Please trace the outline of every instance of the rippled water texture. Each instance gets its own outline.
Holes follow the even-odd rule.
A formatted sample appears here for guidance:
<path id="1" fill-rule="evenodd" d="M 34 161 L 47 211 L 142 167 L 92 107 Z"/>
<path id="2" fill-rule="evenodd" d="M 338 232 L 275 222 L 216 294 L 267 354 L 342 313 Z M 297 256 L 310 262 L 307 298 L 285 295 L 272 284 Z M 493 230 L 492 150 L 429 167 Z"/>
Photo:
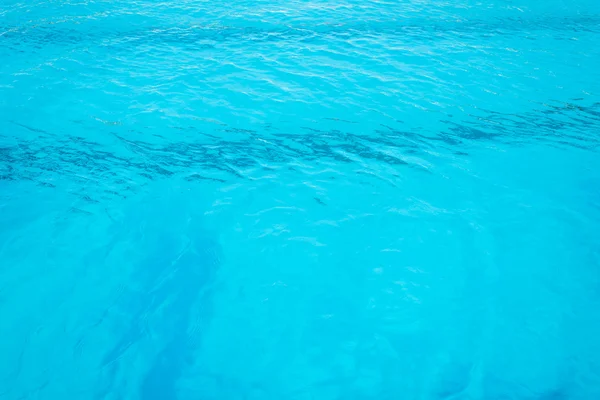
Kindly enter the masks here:
<path id="1" fill-rule="evenodd" d="M 215 400 L 473 399 L 585 400 L 600 399 L 600 4 L 597 0 L 305 1 L 0 0 L 0 399 Z"/>

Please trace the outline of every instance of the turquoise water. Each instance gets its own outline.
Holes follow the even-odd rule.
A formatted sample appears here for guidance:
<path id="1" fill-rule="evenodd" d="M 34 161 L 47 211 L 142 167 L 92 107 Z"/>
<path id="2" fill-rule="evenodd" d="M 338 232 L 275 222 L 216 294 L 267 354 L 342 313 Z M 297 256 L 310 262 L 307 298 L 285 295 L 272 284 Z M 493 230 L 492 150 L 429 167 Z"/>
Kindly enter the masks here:
<path id="1" fill-rule="evenodd" d="M 515 399 L 548 400 L 600 398 L 600 29 L 600 3 L 595 0 L 322 1 L 77 1 L 0 1 L 0 399 L 275 399 L 311 400 L 358 399 Z"/>

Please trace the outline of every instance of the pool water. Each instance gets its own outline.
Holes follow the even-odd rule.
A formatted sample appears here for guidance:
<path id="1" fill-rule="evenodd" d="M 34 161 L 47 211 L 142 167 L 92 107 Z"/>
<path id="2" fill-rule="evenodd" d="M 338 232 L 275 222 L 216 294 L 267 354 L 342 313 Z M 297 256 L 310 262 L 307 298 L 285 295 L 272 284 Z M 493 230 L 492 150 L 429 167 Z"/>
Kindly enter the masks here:
<path id="1" fill-rule="evenodd" d="M 0 13 L 0 399 L 246 399 L 339 400 L 350 399 L 480 399 L 583 400 L 600 398 L 600 45 L 600 2 L 594 0 L 364 1 L 301 0 L 279 1 L 126 0 L 1 0 Z"/>

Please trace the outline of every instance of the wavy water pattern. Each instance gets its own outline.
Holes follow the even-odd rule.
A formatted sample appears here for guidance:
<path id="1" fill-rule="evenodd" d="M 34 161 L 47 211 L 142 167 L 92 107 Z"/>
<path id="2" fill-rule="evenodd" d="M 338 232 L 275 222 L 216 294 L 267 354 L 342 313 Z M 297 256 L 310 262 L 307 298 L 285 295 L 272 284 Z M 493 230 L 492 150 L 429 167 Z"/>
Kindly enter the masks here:
<path id="1" fill-rule="evenodd" d="M 588 0 L 335 1 L 331 0 L 245 1 L 2 0 L 0 7 L 0 399 L 420 399 L 600 399 L 600 277 L 600 67 L 600 2 Z"/>

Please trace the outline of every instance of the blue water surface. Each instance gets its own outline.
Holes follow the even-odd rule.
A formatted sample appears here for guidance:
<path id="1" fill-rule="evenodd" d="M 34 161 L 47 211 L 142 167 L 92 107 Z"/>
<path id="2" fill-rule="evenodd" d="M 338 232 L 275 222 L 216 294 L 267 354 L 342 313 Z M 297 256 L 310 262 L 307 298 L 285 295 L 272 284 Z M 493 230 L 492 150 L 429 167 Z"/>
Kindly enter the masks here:
<path id="1" fill-rule="evenodd" d="M 199 0 L 0 0 L 0 399 L 212 400 L 461 399 L 600 400 L 600 2 L 596 0 L 381 0 L 203 1 Z"/>

